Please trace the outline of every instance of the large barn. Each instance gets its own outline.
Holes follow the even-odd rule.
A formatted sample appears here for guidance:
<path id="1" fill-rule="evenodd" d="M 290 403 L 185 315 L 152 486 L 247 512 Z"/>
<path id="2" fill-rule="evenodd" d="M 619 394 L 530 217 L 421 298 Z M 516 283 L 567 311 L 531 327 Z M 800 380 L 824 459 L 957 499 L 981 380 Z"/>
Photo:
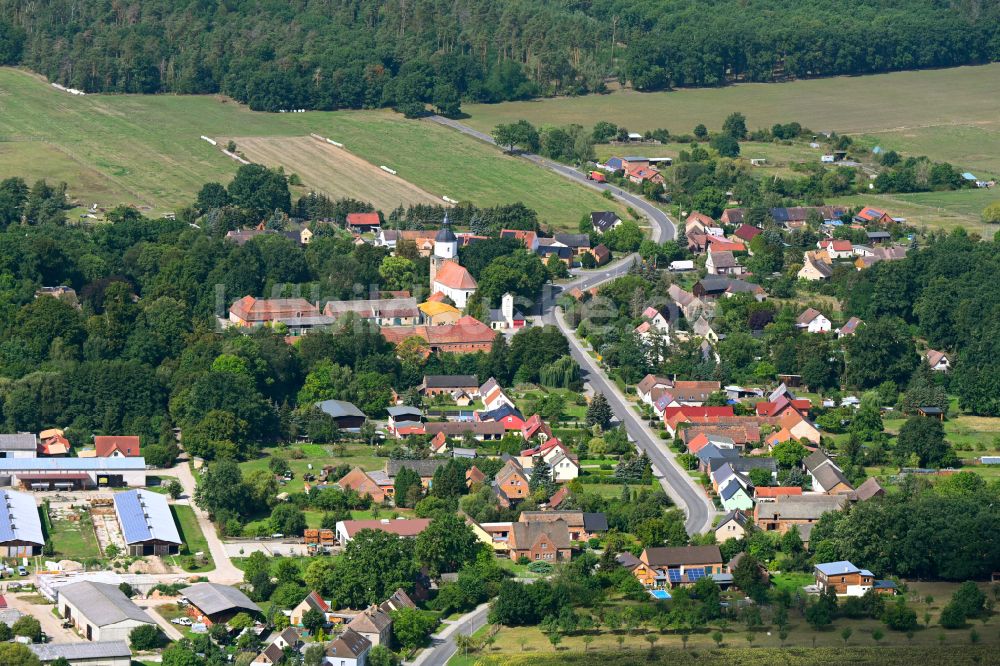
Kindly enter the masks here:
<path id="1" fill-rule="evenodd" d="M 146 482 L 146 464 L 143 457 L 114 458 L 9 458 L 0 458 L 0 486 L 19 487 L 26 490 L 73 490 L 112 487 L 143 487 Z"/>
<path id="2" fill-rule="evenodd" d="M 10 490 L 1 490 L 0 495 L 0 557 L 22 557 L 40 554 L 44 543 L 44 538 L 38 509 L 34 497 L 29 494 Z"/>
<path id="3" fill-rule="evenodd" d="M 167 501 L 163 495 L 140 489 L 136 489 L 114 494 L 115 509 L 129 553 L 134 556 L 178 554 L 182 542 Z"/>

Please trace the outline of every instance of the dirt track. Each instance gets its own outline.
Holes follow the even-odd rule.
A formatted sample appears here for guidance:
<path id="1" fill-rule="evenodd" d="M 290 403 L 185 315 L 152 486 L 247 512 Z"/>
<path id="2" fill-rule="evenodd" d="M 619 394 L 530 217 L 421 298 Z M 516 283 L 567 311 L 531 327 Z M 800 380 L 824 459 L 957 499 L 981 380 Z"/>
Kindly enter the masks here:
<path id="1" fill-rule="evenodd" d="M 238 151 L 254 162 L 271 166 L 282 166 L 287 174 L 297 173 L 307 187 L 335 198 L 348 197 L 371 202 L 376 208 L 388 212 L 400 205 L 419 204 L 445 204 L 442 200 L 401 178 L 388 173 L 344 149 L 338 148 L 309 136 L 294 137 L 216 137 L 221 145 L 231 139 L 236 143 Z"/>

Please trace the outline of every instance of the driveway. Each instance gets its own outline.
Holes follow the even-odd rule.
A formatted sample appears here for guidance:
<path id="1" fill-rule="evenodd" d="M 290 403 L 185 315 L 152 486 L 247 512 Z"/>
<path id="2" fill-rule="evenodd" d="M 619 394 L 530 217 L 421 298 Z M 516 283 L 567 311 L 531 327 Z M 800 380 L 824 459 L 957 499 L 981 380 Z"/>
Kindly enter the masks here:
<path id="1" fill-rule="evenodd" d="M 180 461 L 175 466 L 163 471 L 175 476 L 183 487 L 186 498 L 177 503 L 188 503 L 193 510 L 199 525 L 207 541 L 216 568 L 211 573 L 211 578 L 213 582 L 225 584 L 235 584 L 243 581 L 243 572 L 233 565 L 224 544 L 220 539 L 214 525 L 205 512 L 194 503 L 194 496 L 196 485 L 196 480 L 187 461 Z"/>
<path id="2" fill-rule="evenodd" d="M 644 214 L 652 224 L 652 240 L 660 243 L 677 238 L 677 227 L 667 214 L 645 199 L 613 185 L 589 180 L 584 174 L 574 168 L 531 153 L 520 153 L 520 156 L 536 164 L 593 189 L 610 192 L 617 200 Z M 474 129 L 460 122 L 437 115 L 432 115 L 427 119 L 493 145 L 497 145 L 491 135 Z"/>

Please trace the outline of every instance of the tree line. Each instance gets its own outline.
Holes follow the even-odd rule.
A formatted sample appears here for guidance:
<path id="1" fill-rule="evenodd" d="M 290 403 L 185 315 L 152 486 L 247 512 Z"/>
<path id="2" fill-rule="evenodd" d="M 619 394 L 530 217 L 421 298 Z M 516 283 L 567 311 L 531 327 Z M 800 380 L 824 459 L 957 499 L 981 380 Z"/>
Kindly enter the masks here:
<path id="1" fill-rule="evenodd" d="M 603 92 L 607 76 L 617 76 L 641 90 L 720 85 L 733 80 L 768 81 L 782 78 L 856 74 L 990 62 L 1000 55 L 998 8 L 993 4 L 888 1 L 874 5 L 855 0 L 822 3 L 773 0 L 749 10 L 738 0 L 721 0 L 710 7 L 678 0 L 582 4 L 528 0 L 507 3 L 367 1 L 336 6 L 312 0 L 292 5 L 251 0 L 215 5 L 150 0 L 129 7 L 95 2 L 3 0 L 0 5 L 0 63 L 25 65 L 57 82 L 87 91 L 142 93 L 226 93 L 258 110 L 394 107 L 408 114 L 421 113 L 426 103 L 447 114 L 458 113 L 461 101 L 494 102 L 546 95 Z"/>

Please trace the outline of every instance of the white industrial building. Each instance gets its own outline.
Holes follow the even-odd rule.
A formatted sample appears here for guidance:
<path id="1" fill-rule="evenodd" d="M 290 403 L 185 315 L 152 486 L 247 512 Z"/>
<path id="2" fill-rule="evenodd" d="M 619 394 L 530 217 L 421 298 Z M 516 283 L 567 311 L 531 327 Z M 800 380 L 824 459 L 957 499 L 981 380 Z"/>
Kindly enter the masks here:
<path id="1" fill-rule="evenodd" d="M 60 658 L 64 658 L 73 666 L 131 666 L 131 651 L 126 641 L 115 641 L 33 644 L 29 646 L 32 651 L 42 664 L 47 664 Z"/>
<path id="2" fill-rule="evenodd" d="M 25 557 L 40 554 L 44 543 L 44 539 L 38 507 L 32 495 L 11 490 L 0 490 L 0 557 Z"/>
<path id="3" fill-rule="evenodd" d="M 146 483 L 146 464 L 143 457 L 110 458 L 9 458 L 0 458 L 0 486 L 18 487 L 27 490 L 71 490 L 122 487 L 143 487 Z"/>
<path id="4" fill-rule="evenodd" d="M 151 617 L 128 598 L 118 587 L 108 584 L 85 581 L 64 586 L 59 589 L 58 600 L 58 609 L 60 616 L 72 623 L 84 638 L 90 641 L 108 641 L 115 640 L 128 641 L 131 631 L 140 626 L 157 624 Z"/>
<path id="5" fill-rule="evenodd" d="M 36 435 L 32 433 L 17 433 L 15 434 L 0 434 L 0 458 L 36 458 L 38 448 Z"/>
<path id="6" fill-rule="evenodd" d="M 134 556 L 178 554 L 182 542 L 167 500 L 165 496 L 142 489 L 135 489 L 114 494 L 114 502 L 116 513 L 129 554 Z"/>

